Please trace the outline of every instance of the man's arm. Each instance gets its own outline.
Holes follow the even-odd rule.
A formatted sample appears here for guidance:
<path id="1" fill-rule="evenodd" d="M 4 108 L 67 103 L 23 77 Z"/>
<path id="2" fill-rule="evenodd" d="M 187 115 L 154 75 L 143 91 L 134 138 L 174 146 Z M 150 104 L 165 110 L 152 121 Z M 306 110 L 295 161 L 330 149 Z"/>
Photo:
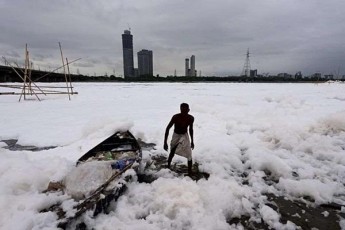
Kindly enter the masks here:
<path id="1" fill-rule="evenodd" d="M 173 126 L 174 122 L 174 115 L 171 120 L 167 126 L 165 131 L 164 144 L 164 148 L 167 152 L 168 151 L 168 147 L 167 140 L 169 135 L 169 131 L 172 126 Z"/>
<path id="2" fill-rule="evenodd" d="M 191 139 L 191 149 L 194 149 L 194 140 L 193 136 L 194 132 L 193 129 L 194 117 L 192 117 L 192 120 L 190 125 L 189 126 L 189 132 Z"/>

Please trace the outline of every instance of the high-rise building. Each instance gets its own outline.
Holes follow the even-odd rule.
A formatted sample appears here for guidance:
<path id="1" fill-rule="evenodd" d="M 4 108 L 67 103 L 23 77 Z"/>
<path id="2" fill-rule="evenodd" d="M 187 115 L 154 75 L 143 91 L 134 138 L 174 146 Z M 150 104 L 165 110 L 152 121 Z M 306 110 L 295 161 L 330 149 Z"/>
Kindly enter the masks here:
<path id="1" fill-rule="evenodd" d="M 152 76 L 153 76 L 153 54 L 151 50 L 147 50 L 143 49 L 137 53 L 138 57 L 138 71 L 139 76 L 147 75 Z"/>
<path id="2" fill-rule="evenodd" d="M 197 72 L 195 68 L 195 57 L 193 54 L 190 59 L 190 69 L 189 66 L 189 60 L 187 57 L 185 60 L 185 76 L 193 77 L 197 76 Z"/>
<path id="3" fill-rule="evenodd" d="M 190 71 L 190 76 L 195 77 L 196 76 L 195 63 L 195 57 L 193 54 L 190 59 L 191 64 Z"/>
<path id="4" fill-rule="evenodd" d="M 130 77 L 134 77 L 134 70 L 133 51 L 133 36 L 132 36 L 130 31 L 129 30 L 125 30 L 123 35 L 122 33 L 123 56 L 123 60 L 124 76 L 125 78 Z"/>
<path id="5" fill-rule="evenodd" d="M 189 60 L 187 57 L 185 60 L 185 76 L 189 76 Z"/>

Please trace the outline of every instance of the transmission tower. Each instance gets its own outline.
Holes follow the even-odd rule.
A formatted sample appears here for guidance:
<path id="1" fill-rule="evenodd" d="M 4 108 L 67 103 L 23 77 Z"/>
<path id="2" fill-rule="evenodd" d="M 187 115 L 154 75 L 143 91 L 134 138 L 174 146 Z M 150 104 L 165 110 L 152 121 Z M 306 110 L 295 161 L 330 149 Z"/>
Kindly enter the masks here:
<path id="1" fill-rule="evenodd" d="M 243 69 L 241 77 L 242 76 L 250 77 L 250 72 L 251 68 L 250 63 L 250 58 L 249 60 L 250 55 L 249 48 L 248 48 L 246 56 L 246 58 Z"/>

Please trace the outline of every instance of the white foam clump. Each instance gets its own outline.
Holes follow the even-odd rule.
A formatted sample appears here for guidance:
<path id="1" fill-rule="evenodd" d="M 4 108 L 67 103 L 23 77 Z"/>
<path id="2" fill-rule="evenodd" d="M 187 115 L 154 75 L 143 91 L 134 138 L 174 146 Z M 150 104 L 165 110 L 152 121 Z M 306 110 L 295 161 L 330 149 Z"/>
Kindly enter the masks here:
<path id="1" fill-rule="evenodd" d="M 207 192 L 203 191 L 195 182 L 187 178 L 180 179 L 178 178 L 169 179 L 165 178 L 159 178 L 151 184 L 141 184 L 129 185 L 128 196 L 123 196 L 118 200 L 116 209 L 110 218 L 117 218 L 116 224 L 122 223 L 125 225 L 119 227 L 127 228 L 126 225 L 130 223 L 137 225 L 132 229 L 228 229 L 229 225 L 226 222 L 222 209 L 213 204 L 215 200 L 209 197 Z M 205 209 L 205 206 L 210 207 L 210 209 Z M 144 216 L 145 222 L 141 221 Z M 145 227 L 138 227 L 146 225 Z"/>
<path id="2" fill-rule="evenodd" d="M 345 115 L 345 111 L 341 111 L 330 115 L 326 118 L 320 120 L 320 123 L 316 126 L 312 127 L 312 131 L 315 130 L 313 131 L 319 132 L 325 134 L 337 134 L 341 132 L 345 132 L 345 118 L 344 120 Z"/>
<path id="3" fill-rule="evenodd" d="M 291 176 L 292 169 L 284 160 L 277 156 L 272 152 L 268 150 L 267 149 L 265 153 L 265 149 L 261 149 L 261 151 L 257 151 L 252 150 L 248 151 L 248 153 L 251 159 L 251 165 L 254 169 L 259 170 L 266 170 L 270 171 L 273 175 L 273 176 L 278 178 L 282 176 L 287 177 Z"/>
<path id="4" fill-rule="evenodd" d="M 86 197 L 94 191 L 111 177 L 114 171 L 111 167 L 111 162 L 107 161 L 91 161 L 82 164 L 75 168 L 65 177 L 64 182 L 67 194 L 71 195 L 74 199 L 81 199 Z"/>
<path id="5" fill-rule="evenodd" d="M 296 225 L 288 220 L 286 224 L 283 224 L 279 222 L 280 216 L 280 214 L 278 213 L 270 207 L 266 205 L 263 205 L 260 210 L 260 215 L 261 213 L 262 218 L 265 222 L 267 224 L 272 228 L 275 229 L 279 229 L 294 230 L 296 229 Z"/>
<path id="6" fill-rule="evenodd" d="M 288 179 L 280 178 L 279 182 L 277 185 L 277 187 L 287 192 L 291 195 L 298 196 L 308 196 L 312 197 L 315 201 L 317 203 L 324 203 L 331 202 L 333 198 L 334 194 L 336 194 L 338 189 L 337 184 L 333 182 L 325 183 L 315 179 L 305 179 L 297 181 L 290 179 Z"/>

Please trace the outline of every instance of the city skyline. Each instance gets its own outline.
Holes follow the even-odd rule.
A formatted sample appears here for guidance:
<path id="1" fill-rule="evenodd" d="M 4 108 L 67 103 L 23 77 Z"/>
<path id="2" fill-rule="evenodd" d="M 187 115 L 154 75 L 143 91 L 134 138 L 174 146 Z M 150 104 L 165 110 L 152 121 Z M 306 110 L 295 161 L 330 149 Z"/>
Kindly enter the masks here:
<path id="1" fill-rule="evenodd" d="M 178 76 L 183 76 L 185 71 L 183 63 L 184 58 L 193 54 L 197 57 L 197 69 L 202 70 L 203 76 L 217 76 L 240 75 L 242 71 L 247 48 L 251 50 L 251 67 L 261 73 L 278 74 L 283 72 L 294 74 L 300 70 L 304 76 L 318 72 L 324 74 L 345 75 L 345 46 L 343 40 L 345 36 L 344 14 L 342 10 L 345 6 L 345 2 L 341 0 L 320 1 L 263 0 L 259 2 L 245 0 L 240 2 L 220 0 L 216 3 L 200 0 L 192 3 L 198 6 L 192 14 L 188 11 L 183 0 L 171 1 L 154 1 L 149 4 L 138 1 L 104 1 L 97 3 L 88 0 L 82 3 L 65 1 L 57 2 L 10 0 L 5 0 L 0 3 L 0 15 L 2 35 L 0 39 L 0 54 L 10 60 L 22 63 L 24 59 L 24 48 L 27 43 L 35 69 L 49 70 L 62 65 L 57 42 L 61 42 L 64 54 L 70 60 L 83 58 L 71 66 L 71 71 L 75 73 L 90 74 L 123 76 L 123 55 L 120 37 L 124 30 L 130 28 L 135 35 L 134 50 L 146 49 L 155 51 L 154 73 L 161 76 L 174 75 L 175 68 Z M 136 59 L 133 66 L 137 66 Z"/>
<path id="2" fill-rule="evenodd" d="M 142 76 L 153 76 L 153 52 L 150 50 L 142 49 L 141 51 L 137 52 L 137 60 L 138 66 L 139 67 L 135 68 L 134 63 L 134 56 L 133 39 L 133 35 L 132 35 L 130 30 L 124 30 L 124 32 L 122 35 L 123 60 L 123 68 L 124 78 L 130 78 Z"/>

